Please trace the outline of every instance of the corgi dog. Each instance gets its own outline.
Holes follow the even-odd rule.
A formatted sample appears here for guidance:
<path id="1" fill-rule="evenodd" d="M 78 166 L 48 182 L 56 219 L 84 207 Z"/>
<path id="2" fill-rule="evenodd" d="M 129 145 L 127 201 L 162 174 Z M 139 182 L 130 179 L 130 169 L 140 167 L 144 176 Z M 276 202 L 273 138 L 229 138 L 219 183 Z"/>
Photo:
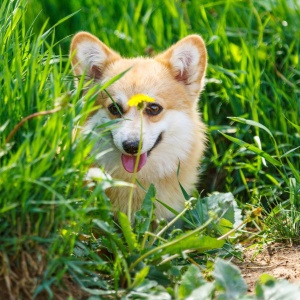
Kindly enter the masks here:
<path id="1" fill-rule="evenodd" d="M 95 140 L 93 151 L 97 155 L 97 164 L 115 179 L 131 182 L 141 136 L 142 144 L 136 177 L 138 181 L 144 189 L 137 185 L 133 192 L 132 207 L 132 214 L 139 209 L 150 184 L 154 184 L 157 191 L 157 198 L 180 213 L 184 207 L 185 200 L 180 187 L 179 181 L 187 193 L 191 193 L 198 178 L 198 166 L 205 149 L 206 139 L 206 127 L 201 120 L 197 105 L 200 94 L 203 89 L 207 63 L 207 54 L 204 40 L 198 35 L 190 35 L 182 39 L 164 52 L 152 58 L 137 57 L 133 58 L 124 58 L 107 46 L 96 37 L 86 32 L 79 32 L 73 38 L 71 45 L 70 54 L 72 61 L 73 72 L 76 77 L 85 74 L 87 80 L 93 79 L 94 83 L 103 84 L 123 71 L 128 70 L 123 76 L 108 87 L 106 93 L 102 91 L 98 94 L 95 104 L 99 108 L 90 115 L 83 128 L 83 133 L 89 133 Z M 115 211 L 127 212 L 130 187 L 114 187 L 106 190 Z M 130 107 L 127 101 L 136 95 L 143 95 L 153 98 L 155 102 L 146 102 L 141 115 L 136 106 Z M 155 214 L 157 219 L 170 219 L 175 215 L 158 202 L 155 202 Z M 119 122 L 111 129 L 110 134 L 105 136 L 101 135 L 101 125 L 117 118 Z M 140 124 L 143 117 L 143 125 Z M 177 173 L 180 163 L 179 174 Z"/>

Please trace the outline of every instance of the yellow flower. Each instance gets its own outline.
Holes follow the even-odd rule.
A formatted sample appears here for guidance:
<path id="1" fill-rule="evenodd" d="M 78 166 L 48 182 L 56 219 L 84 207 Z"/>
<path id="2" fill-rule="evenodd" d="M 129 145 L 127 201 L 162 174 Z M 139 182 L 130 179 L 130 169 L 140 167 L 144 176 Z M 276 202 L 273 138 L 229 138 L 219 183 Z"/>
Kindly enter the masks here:
<path id="1" fill-rule="evenodd" d="M 128 105 L 132 107 L 132 106 L 136 106 L 140 109 L 142 106 L 144 102 L 154 102 L 155 100 L 155 99 L 148 96 L 144 94 L 136 94 L 129 99 L 128 104 Z"/>

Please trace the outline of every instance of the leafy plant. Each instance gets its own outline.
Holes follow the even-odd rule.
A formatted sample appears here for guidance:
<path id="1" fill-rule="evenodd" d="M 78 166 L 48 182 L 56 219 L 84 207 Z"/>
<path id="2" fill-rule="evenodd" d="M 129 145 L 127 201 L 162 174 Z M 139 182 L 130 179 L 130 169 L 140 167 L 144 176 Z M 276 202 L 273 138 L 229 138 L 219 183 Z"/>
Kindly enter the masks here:
<path id="1" fill-rule="evenodd" d="M 208 217 L 201 225 L 197 224 L 193 230 L 185 232 L 175 230 L 168 233 L 171 224 L 159 224 L 157 228 L 153 228 L 153 220 L 155 219 L 153 214 L 155 202 L 155 188 L 150 186 L 140 211 L 135 214 L 135 225 L 132 227 L 127 215 L 121 212 L 119 213 L 118 218 L 119 230 L 117 231 L 112 227 L 108 227 L 105 222 L 98 219 L 93 220 L 94 227 L 93 234 L 89 240 L 90 244 L 85 246 L 86 251 L 99 251 L 100 258 L 102 253 L 105 249 L 103 260 L 107 260 L 108 252 L 111 256 L 111 261 L 106 262 L 113 265 L 107 271 L 114 280 L 113 286 L 124 288 L 118 291 L 122 294 L 127 293 L 136 295 L 140 285 L 144 286 L 149 280 L 153 280 L 165 287 L 172 286 L 174 278 L 180 277 L 180 267 L 170 262 L 182 257 L 189 260 L 189 253 L 197 251 L 198 255 L 203 252 L 215 249 L 221 249 L 225 241 L 207 235 L 208 225 L 218 219 L 217 214 L 213 217 Z M 107 291 L 94 289 L 87 290 L 93 295 L 105 295 L 110 291 L 111 294 L 115 293 L 111 286 Z M 228 205 L 219 210 L 219 214 L 225 215 L 228 210 L 232 209 L 233 198 Z M 187 204 L 185 210 L 174 218 L 174 222 L 186 212 L 190 210 L 191 206 Z M 219 196 L 214 198 L 219 200 L 225 195 L 219 194 Z M 95 239 L 93 236 L 99 236 L 101 232 L 101 237 Z M 81 285 L 86 285 L 82 281 Z"/>
<path id="2" fill-rule="evenodd" d="M 276 154 L 276 158 L 263 151 L 261 145 L 259 137 L 256 136 L 257 146 L 249 144 L 243 141 L 222 133 L 226 138 L 242 147 L 251 151 L 260 157 L 261 161 L 261 164 L 267 166 L 267 162 L 276 167 L 282 178 L 280 184 L 278 179 L 272 178 L 277 184 L 285 187 L 287 195 L 289 195 L 289 199 L 282 202 L 278 201 L 274 201 L 273 205 L 270 203 L 265 204 L 266 216 L 265 221 L 267 230 L 269 233 L 269 237 L 278 240 L 289 240 L 295 242 L 299 242 L 298 235 L 299 237 L 299 205 L 298 207 L 299 199 L 299 186 L 300 184 L 298 171 L 293 166 L 287 157 L 291 153 L 298 149 L 297 148 L 289 150 L 288 152 L 281 154 L 281 151 L 271 131 L 263 125 L 257 122 L 240 118 L 231 118 L 232 120 L 252 126 L 258 127 L 268 133 L 272 140 L 274 145 L 274 150 Z M 285 159 L 287 163 L 283 163 Z"/>
<path id="3" fill-rule="evenodd" d="M 256 285 L 255 295 L 247 295 L 247 285 L 242 277 L 239 269 L 231 263 L 218 258 L 215 263 L 215 268 L 213 273 L 214 281 L 212 282 L 205 280 L 200 270 L 192 264 L 183 276 L 179 289 L 179 299 L 187 299 L 192 300 L 201 299 L 205 300 L 214 299 L 232 300 L 233 299 L 258 299 L 264 300 L 271 299 L 286 299 L 287 294 L 289 299 L 297 299 L 300 295 L 300 288 L 297 286 L 289 283 L 285 280 L 278 281 L 272 276 L 265 274 L 262 275 Z"/>

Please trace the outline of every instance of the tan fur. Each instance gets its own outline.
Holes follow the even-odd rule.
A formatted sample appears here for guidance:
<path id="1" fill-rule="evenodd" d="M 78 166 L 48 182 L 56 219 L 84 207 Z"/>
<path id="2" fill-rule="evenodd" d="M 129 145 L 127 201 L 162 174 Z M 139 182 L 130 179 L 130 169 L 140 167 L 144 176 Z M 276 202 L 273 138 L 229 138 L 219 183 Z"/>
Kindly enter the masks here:
<path id="1" fill-rule="evenodd" d="M 207 61 L 205 44 L 199 35 L 191 35 L 186 37 L 155 58 L 136 58 L 130 59 L 122 58 L 91 34 L 84 32 L 79 32 L 73 39 L 71 46 L 71 52 L 74 74 L 78 76 L 86 72 L 88 78 L 94 77 L 96 82 L 104 82 L 127 69 L 131 68 L 123 77 L 111 85 L 107 90 L 114 99 L 122 103 L 125 117 L 129 116 L 132 123 L 128 130 L 132 130 L 140 124 L 139 115 L 135 107 L 128 107 L 127 102 L 134 94 L 145 94 L 155 98 L 155 101 L 163 107 L 163 111 L 155 116 L 148 116 L 145 112 L 143 118 L 144 126 L 143 139 L 147 145 L 147 140 L 153 137 L 158 128 L 162 128 L 162 140 L 151 152 L 146 164 L 137 175 L 137 180 L 147 189 L 152 182 L 158 191 L 156 197 L 179 212 L 184 206 L 184 198 L 180 190 L 176 173 L 179 160 L 175 157 L 181 157 L 179 179 L 183 187 L 190 194 L 198 178 L 198 165 L 205 149 L 205 133 L 206 129 L 197 111 L 197 102 L 201 91 L 203 87 Z M 122 149 L 110 139 L 107 146 L 102 147 L 103 141 L 98 141 L 94 152 L 112 148 L 112 152 L 106 154 L 98 160 L 98 164 L 103 167 L 113 177 L 124 181 L 131 182 L 132 174 L 125 171 L 120 160 Z M 98 114 L 92 115 L 85 128 L 90 128 L 94 125 L 103 123 L 116 117 L 106 109 L 112 103 L 106 94 L 102 93 L 98 95 L 97 104 L 102 106 Z M 115 209 L 127 212 L 129 188 L 123 187 L 107 189 L 107 194 L 111 200 Z M 138 187 L 134 190 L 133 205 L 133 211 L 138 210 L 145 195 L 143 190 Z M 156 218 L 169 218 L 173 215 L 156 201 Z M 122 119 L 120 123 L 121 131 L 123 126 L 128 126 L 128 121 Z M 184 126 L 187 126 L 186 132 Z"/>

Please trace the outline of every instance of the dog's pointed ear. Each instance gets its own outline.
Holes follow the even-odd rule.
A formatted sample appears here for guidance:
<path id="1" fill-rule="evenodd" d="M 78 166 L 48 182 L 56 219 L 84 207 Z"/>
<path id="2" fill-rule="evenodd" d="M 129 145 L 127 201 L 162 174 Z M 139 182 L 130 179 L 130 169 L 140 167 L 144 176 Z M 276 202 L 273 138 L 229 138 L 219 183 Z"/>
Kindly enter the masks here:
<path id="1" fill-rule="evenodd" d="M 87 80 L 92 79 L 101 80 L 103 73 L 104 69 L 111 63 L 119 59 L 120 59 L 120 55 L 115 52 L 104 44 L 98 38 L 93 35 L 86 32 L 78 32 L 73 38 L 71 44 L 70 55 L 72 62 L 73 71 L 75 76 L 80 76 L 86 72 Z"/>
<path id="2" fill-rule="evenodd" d="M 184 84 L 187 89 L 189 93 L 192 97 L 198 97 L 200 93 L 204 86 L 204 79 L 206 70 L 207 62 L 207 54 L 205 44 L 202 38 L 198 35 L 189 35 L 178 42 L 172 46 L 167 50 L 161 54 L 156 57 L 156 61 L 157 60 L 167 66 L 170 70 L 175 80 Z"/>

